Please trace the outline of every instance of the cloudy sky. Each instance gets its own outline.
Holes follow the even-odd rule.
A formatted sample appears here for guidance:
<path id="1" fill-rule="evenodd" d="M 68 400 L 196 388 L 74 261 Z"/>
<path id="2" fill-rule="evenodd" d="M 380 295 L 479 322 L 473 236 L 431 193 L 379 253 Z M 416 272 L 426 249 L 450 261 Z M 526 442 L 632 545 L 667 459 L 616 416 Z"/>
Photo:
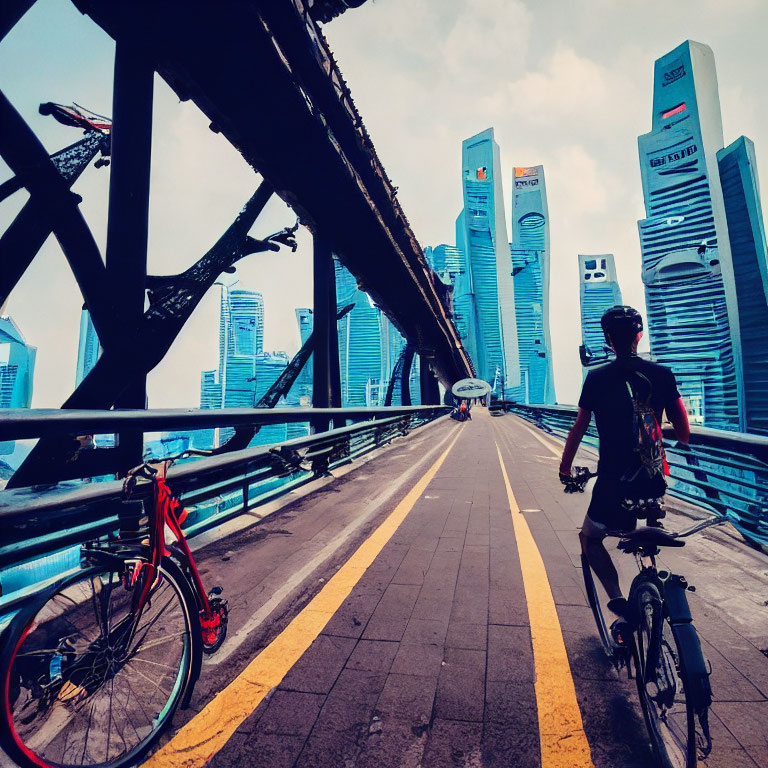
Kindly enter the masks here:
<path id="1" fill-rule="evenodd" d="M 768 179 L 768 50 L 764 44 L 768 7 L 764 0 L 666 0 L 530 0 L 373 0 L 328 25 L 325 31 L 389 175 L 398 186 L 400 199 L 422 246 L 453 242 L 454 221 L 461 207 L 460 150 L 462 139 L 493 125 L 501 151 L 507 214 L 512 166 L 544 164 L 547 182 L 552 246 L 552 332 L 558 401 L 575 402 L 580 387 L 577 253 L 614 252 L 625 301 L 643 308 L 636 220 L 644 216 L 637 152 L 637 135 L 650 131 L 653 61 L 688 38 L 711 45 L 716 58 L 726 145 L 744 133 L 755 142 L 760 175 Z M 161 80 L 156 81 L 149 261 L 151 272 L 170 274 L 184 269 L 216 240 L 258 183 L 258 178 L 190 102 L 182 104 Z M 0 86 L 52 152 L 78 139 L 77 132 L 36 114 L 41 101 L 78 102 L 98 112 L 110 114 L 113 43 L 65 0 L 40 0 L 0 46 Z M 58 406 L 74 385 L 80 298 L 56 242 L 51 238 L 4 308 L 38 350 L 34 406 Z M 302 233 L 299 252 L 249 256 L 236 273 L 241 286 L 262 291 L 266 298 L 266 348 L 294 352 L 299 344 L 293 308 L 311 305 L 310 237 Z M 200 372 L 217 364 L 218 297 L 208 295 L 149 383 L 150 407 L 198 405 Z M 75 188 L 84 198 L 82 209 L 103 249 L 105 239 L 108 169 L 89 169 Z M 255 234 L 266 234 L 294 221 L 293 213 L 277 200 L 256 226 Z M 22 193 L 0 205 L 0 227 L 4 228 L 25 201 Z M 0 182 L 9 174 L 0 162 Z"/>

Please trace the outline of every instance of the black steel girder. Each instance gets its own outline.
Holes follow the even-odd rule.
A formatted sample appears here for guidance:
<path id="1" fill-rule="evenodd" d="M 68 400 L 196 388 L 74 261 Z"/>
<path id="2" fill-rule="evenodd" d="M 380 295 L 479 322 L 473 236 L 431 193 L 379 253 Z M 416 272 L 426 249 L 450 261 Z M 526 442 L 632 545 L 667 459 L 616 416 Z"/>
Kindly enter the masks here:
<path id="1" fill-rule="evenodd" d="M 433 368 L 446 385 L 471 373 L 471 365 L 436 290 L 430 270 L 369 139 L 321 33 L 298 0 L 254 0 L 248 3 L 221 4 L 206 0 L 116 3 L 105 0 L 72 0 L 116 39 L 124 27 L 142 19 L 142 44 L 153 65 L 183 99 L 192 99 L 220 131 L 299 213 L 314 231 L 322 230 L 334 252 L 416 348 L 434 350 Z"/>

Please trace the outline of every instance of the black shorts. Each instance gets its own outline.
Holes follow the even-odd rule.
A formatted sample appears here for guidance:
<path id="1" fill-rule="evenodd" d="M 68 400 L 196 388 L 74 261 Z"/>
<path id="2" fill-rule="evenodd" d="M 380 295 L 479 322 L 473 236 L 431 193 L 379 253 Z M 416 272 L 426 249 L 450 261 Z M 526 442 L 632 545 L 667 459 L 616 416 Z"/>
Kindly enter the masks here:
<path id="1" fill-rule="evenodd" d="M 596 482 L 592 491 L 592 496 L 587 514 L 590 519 L 605 526 L 608 530 L 621 531 L 633 530 L 637 525 L 637 517 L 634 511 L 624 509 L 621 504 L 621 496 L 619 492 L 619 477 L 602 475 L 598 475 Z"/>

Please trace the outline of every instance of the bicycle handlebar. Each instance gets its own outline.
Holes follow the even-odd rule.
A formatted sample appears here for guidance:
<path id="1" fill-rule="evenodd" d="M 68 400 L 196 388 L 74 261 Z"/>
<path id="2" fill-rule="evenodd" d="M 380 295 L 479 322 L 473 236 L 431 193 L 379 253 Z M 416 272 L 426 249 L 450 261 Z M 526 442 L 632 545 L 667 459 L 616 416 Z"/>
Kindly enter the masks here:
<path id="1" fill-rule="evenodd" d="M 578 466 L 574 468 L 574 474 L 570 475 L 560 474 L 560 480 L 564 486 L 564 493 L 583 493 L 588 480 L 597 476 L 597 472 L 592 472 L 589 468 Z"/>

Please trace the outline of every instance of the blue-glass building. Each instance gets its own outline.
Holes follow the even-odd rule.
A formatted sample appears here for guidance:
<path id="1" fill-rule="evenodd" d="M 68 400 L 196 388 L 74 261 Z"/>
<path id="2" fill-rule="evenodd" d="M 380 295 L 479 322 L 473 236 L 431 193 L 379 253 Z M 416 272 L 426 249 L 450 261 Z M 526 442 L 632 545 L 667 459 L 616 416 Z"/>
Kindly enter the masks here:
<path id="1" fill-rule="evenodd" d="M 354 303 L 354 308 L 337 322 L 340 370 L 342 407 L 368 407 L 378 405 L 383 400 L 386 384 L 382 385 L 381 340 L 380 311 L 365 292 L 359 289 L 356 279 L 340 262 L 335 261 L 337 301 L 339 307 Z"/>
<path id="2" fill-rule="evenodd" d="M 747 138 L 742 136 L 717 154 L 734 274 L 738 318 L 742 387 L 741 427 L 744 431 L 768 435 L 768 254 L 755 157 L 754 144 Z"/>
<path id="3" fill-rule="evenodd" d="M 255 355 L 255 400 L 258 402 L 286 368 L 289 362 L 288 356 L 283 352 L 267 353 L 261 352 Z M 287 439 L 287 424 L 263 425 L 250 445 L 264 445 L 283 442 Z M 277 407 L 286 407 L 290 404 L 283 400 Z"/>
<path id="4" fill-rule="evenodd" d="M 34 369 L 37 349 L 27 344 L 20 330 L 13 320 L 7 316 L 0 316 L 0 408 L 30 408 L 32 398 Z M 15 451 L 15 441 L 0 442 L 0 455 L 9 455 Z"/>
<path id="5" fill-rule="evenodd" d="M 83 309 L 81 313 L 76 373 L 76 386 L 80 384 L 97 362 L 99 356 L 101 351 L 99 340 L 93 322 L 87 309 Z"/>
<path id="6" fill-rule="evenodd" d="M 257 354 L 263 351 L 264 308 L 262 294 L 240 289 L 236 291 L 222 285 L 220 305 L 219 340 L 219 370 L 201 372 L 201 408 L 242 407 L 254 407 L 256 400 L 256 380 L 255 359 Z M 193 435 L 193 444 L 197 447 L 202 447 L 198 441 L 208 442 L 211 438 L 211 430 L 201 431 L 199 438 Z M 219 431 L 219 445 L 235 432 L 230 428 L 224 428 Z"/>
<path id="7" fill-rule="evenodd" d="M 380 377 L 381 385 L 378 390 L 379 405 L 384 405 L 387 389 L 394 374 L 398 359 L 406 347 L 406 341 L 391 321 L 383 312 L 379 311 L 381 347 L 381 370 Z M 412 362 L 409 380 L 409 389 L 412 405 L 420 405 L 420 387 L 419 356 L 415 355 Z M 401 381 L 396 381 L 393 390 L 391 405 L 395 406 L 402 405 Z"/>
<path id="8" fill-rule="evenodd" d="M 455 312 L 464 326 L 467 350 L 475 364 L 478 377 L 496 385 L 499 395 L 502 381 L 506 390 L 520 385 L 520 370 L 515 309 L 514 283 L 511 275 L 499 153 L 492 127 L 464 141 L 462 145 L 462 182 L 464 207 L 457 226 L 457 247 L 466 254 L 466 278 L 455 292 Z"/>
<path id="9" fill-rule="evenodd" d="M 599 321 L 606 310 L 613 306 L 622 304 L 622 296 L 617 277 L 613 254 L 600 254 L 598 255 L 579 255 L 580 295 L 582 342 L 587 352 L 598 357 L 608 353 L 604 352 L 605 338 Z"/>
<path id="10" fill-rule="evenodd" d="M 738 343 L 738 314 L 733 265 L 716 152 L 723 148 L 723 134 L 714 56 L 709 46 L 687 41 L 655 62 L 652 130 L 638 139 L 646 218 L 638 222 L 642 257 L 642 276 L 646 293 L 647 325 L 653 358 L 673 369 L 693 422 L 721 429 L 740 429 L 739 396 L 740 347 Z"/>
<path id="11" fill-rule="evenodd" d="M 297 378 L 292 391 L 295 390 L 300 405 L 307 407 L 312 406 L 313 376 L 313 355 L 310 356 Z M 313 330 L 313 310 L 310 308 L 297 308 L 295 311 L 299 330 L 300 342 L 302 346 L 306 343 Z"/>
<path id="12" fill-rule="evenodd" d="M 264 304 L 262 295 L 258 292 L 243 290 L 234 290 L 222 287 L 221 302 L 219 353 L 220 364 L 219 371 L 219 381 L 222 393 L 222 407 L 253 407 L 257 400 L 255 382 L 255 356 L 263 351 Z"/>
<path id="13" fill-rule="evenodd" d="M 511 253 L 521 377 L 520 386 L 511 389 L 508 396 L 520 402 L 533 403 L 555 403 L 555 394 L 549 323 L 549 292 L 550 270 L 549 222 L 544 171 L 542 166 L 518 167 L 513 169 L 512 234 Z"/>

